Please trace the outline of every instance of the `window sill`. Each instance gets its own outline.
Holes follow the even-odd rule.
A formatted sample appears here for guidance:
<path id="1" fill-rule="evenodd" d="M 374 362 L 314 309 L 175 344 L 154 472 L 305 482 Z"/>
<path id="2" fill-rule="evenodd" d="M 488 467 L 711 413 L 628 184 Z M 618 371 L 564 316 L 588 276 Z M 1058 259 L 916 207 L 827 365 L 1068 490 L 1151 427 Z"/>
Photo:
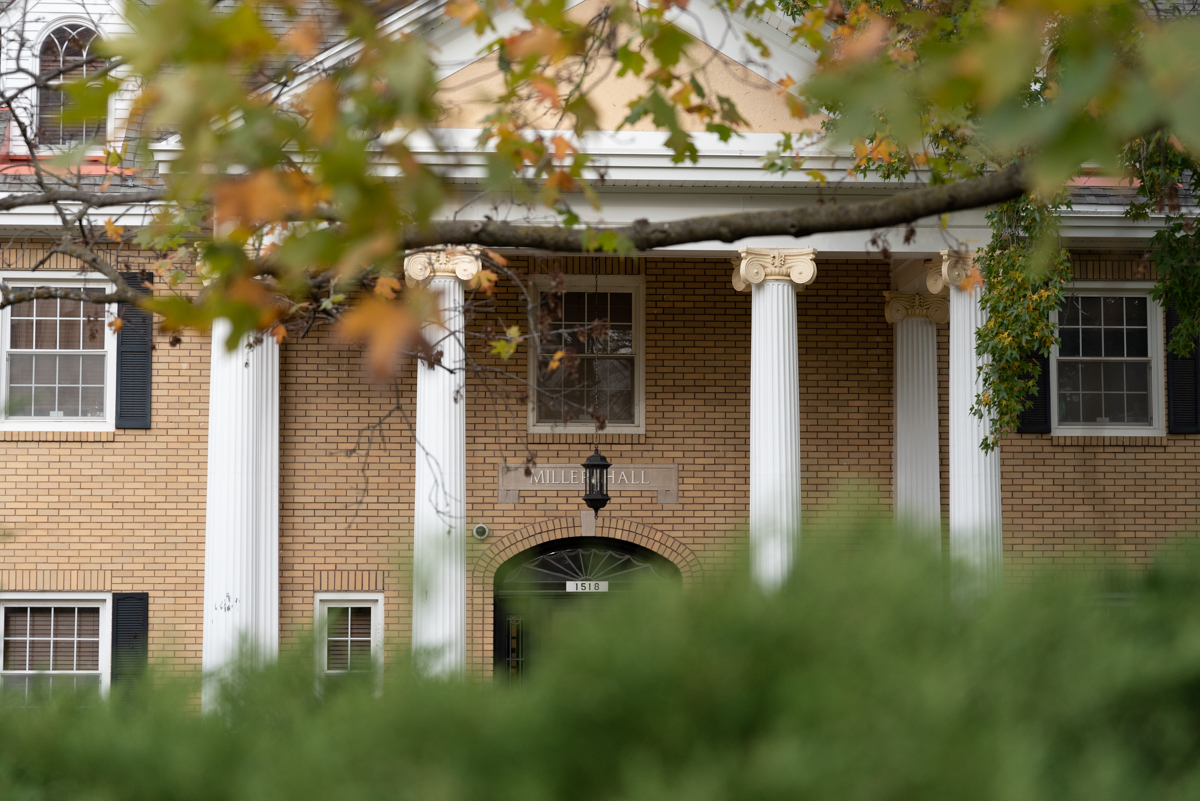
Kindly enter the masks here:
<path id="1" fill-rule="evenodd" d="M 597 431 L 594 424 L 590 422 L 582 424 L 569 423 L 567 424 L 537 423 L 530 421 L 527 425 L 528 434 L 547 435 L 581 435 L 585 436 L 624 435 L 639 435 L 645 433 L 645 424 L 608 424 L 602 431 Z"/>
<path id="2" fill-rule="evenodd" d="M 20 429 L 0 428 L 0 441 L 9 442 L 110 442 L 115 441 L 115 429 L 111 428 L 102 429 L 92 428 L 85 430 L 61 429 Z"/>
<path id="3" fill-rule="evenodd" d="M 1057 426 L 1052 429 L 1051 436 L 1055 438 L 1159 438 L 1164 437 L 1166 433 L 1163 428 L 1154 426 L 1128 426 L 1107 425 L 1090 427 L 1074 426 Z"/>
<path id="4" fill-rule="evenodd" d="M 1051 445 L 1055 447 L 1165 447 L 1168 443 L 1167 435 L 1144 434 L 1140 436 L 1082 435 L 1065 436 L 1055 434 L 1050 437 Z"/>

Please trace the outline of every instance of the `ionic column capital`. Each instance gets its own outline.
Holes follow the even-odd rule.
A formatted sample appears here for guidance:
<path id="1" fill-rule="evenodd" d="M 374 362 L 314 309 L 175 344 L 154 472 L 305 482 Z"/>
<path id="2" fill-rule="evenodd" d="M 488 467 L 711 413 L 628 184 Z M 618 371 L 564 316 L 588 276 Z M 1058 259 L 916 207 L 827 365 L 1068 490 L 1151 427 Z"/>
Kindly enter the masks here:
<path id="1" fill-rule="evenodd" d="M 885 317 L 890 324 L 895 324 L 907 318 L 926 318 L 937 324 L 946 324 L 949 320 L 949 298 L 943 295 L 913 294 L 885 291 Z"/>
<path id="2" fill-rule="evenodd" d="M 406 279 L 409 285 L 424 283 L 434 277 L 456 277 L 463 281 L 470 281 L 480 270 L 481 262 L 477 249 L 457 247 L 439 251 L 420 252 L 406 257 L 404 262 Z"/>
<path id="3" fill-rule="evenodd" d="M 941 257 L 940 264 L 935 260 L 928 262 L 930 268 L 927 278 L 927 286 L 933 294 L 941 294 L 947 286 L 960 287 L 968 278 L 974 266 L 974 253 L 954 250 L 944 250 L 939 252 Z"/>
<path id="4" fill-rule="evenodd" d="M 733 271 L 732 282 L 735 289 L 740 292 L 748 292 L 751 286 L 766 281 L 792 281 L 801 290 L 815 280 L 817 271 L 815 262 L 816 250 L 811 248 L 790 249 L 743 248 L 739 250 L 740 258 Z"/>

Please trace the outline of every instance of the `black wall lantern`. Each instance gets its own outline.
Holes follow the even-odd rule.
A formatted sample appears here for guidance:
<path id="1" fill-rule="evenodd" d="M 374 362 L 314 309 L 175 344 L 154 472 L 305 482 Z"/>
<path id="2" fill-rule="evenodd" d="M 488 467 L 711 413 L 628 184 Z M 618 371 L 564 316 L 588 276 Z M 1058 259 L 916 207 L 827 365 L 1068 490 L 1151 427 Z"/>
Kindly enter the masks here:
<path id="1" fill-rule="evenodd" d="M 605 507 L 610 499 L 606 489 L 607 485 L 607 473 L 612 464 L 600 453 L 596 445 L 594 454 L 588 457 L 582 465 L 585 470 L 585 484 L 586 492 L 583 499 L 588 507 L 594 510 L 596 517 L 601 509 Z"/>

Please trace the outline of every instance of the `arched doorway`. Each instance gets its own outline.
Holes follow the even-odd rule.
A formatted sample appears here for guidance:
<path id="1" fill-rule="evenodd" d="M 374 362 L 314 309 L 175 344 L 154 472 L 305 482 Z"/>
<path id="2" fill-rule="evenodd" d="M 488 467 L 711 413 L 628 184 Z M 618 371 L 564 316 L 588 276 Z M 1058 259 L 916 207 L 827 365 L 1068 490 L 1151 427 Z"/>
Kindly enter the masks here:
<path id="1" fill-rule="evenodd" d="M 494 677 L 509 683 L 519 682 L 536 656 L 554 617 L 566 611 L 593 607 L 612 595 L 632 592 L 650 582 L 670 582 L 678 586 L 683 582 L 679 569 L 668 560 L 644 547 L 621 540 L 593 537 L 569 537 L 534 546 L 508 560 L 496 571 L 494 581 Z"/>

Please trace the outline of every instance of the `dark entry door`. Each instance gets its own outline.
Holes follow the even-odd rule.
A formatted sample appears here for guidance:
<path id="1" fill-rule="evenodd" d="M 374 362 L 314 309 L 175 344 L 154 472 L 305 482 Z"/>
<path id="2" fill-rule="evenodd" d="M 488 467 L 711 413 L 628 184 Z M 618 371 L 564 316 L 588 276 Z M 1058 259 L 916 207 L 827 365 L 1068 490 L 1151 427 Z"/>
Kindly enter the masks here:
<path id="1" fill-rule="evenodd" d="M 496 678 L 512 683 L 518 682 L 537 661 L 537 656 L 558 616 L 599 606 L 613 595 L 635 591 L 647 581 L 665 581 L 681 584 L 681 574 L 672 563 L 651 551 L 631 543 L 603 538 L 588 537 L 563 539 L 531 548 L 505 563 L 496 573 L 494 637 Z"/>

